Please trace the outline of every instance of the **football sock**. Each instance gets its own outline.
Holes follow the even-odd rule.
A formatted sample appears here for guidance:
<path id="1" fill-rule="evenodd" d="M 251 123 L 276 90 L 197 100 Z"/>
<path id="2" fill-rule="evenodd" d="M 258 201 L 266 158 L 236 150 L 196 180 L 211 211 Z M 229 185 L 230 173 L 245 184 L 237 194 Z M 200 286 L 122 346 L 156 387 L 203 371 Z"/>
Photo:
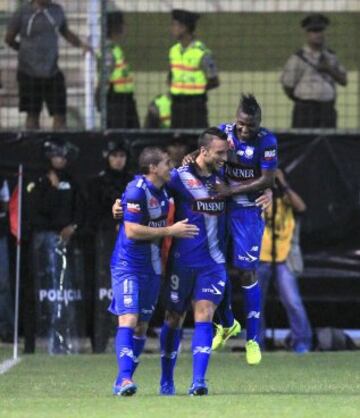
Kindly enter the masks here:
<path id="1" fill-rule="evenodd" d="M 216 321 L 225 328 L 229 328 L 233 325 L 234 321 L 234 317 L 231 305 L 231 284 L 229 280 L 227 280 L 227 282 L 225 286 L 223 299 L 217 308 L 216 313 Z"/>
<path id="2" fill-rule="evenodd" d="M 244 293 L 246 323 L 247 341 L 252 340 L 258 341 L 260 322 L 260 302 L 261 298 L 260 287 L 257 282 L 249 286 L 242 286 Z"/>
<path id="3" fill-rule="evenodd" d="M 118 327 L 117 332 L 115 339 L 115 348 L 118 365 L 118 375 L 116 381 L 116 385 L 120 385 L 123 379 L 131 379 L 132 375 L 133 367 L 133 337 L 134 329 L 127 327 Z"/>
<path id="4" fill-rule="evenodd" d="M 211 351 L 212 339 L 213 335 L 212 322 L 195 322 L 195 327 L 192 342 L 193 364 L 193 382 L 200 380 L 203 381 L 205 378 L 205 376 L 209 362 Z"/>
<path id="5" fill-rule="evenodd" d="M 179 328 L 174 329 L 169 327 L 165 321 L 161 329 L 160 338 L 161 362 L 161 379 L 160 384 L 167 382 L 173 382 L 174 376 L 174 371 L 176 363 L 179 346 L 181 338 L 181 329 Z"/>
<path id="6" fill-rule="evenodd" d="M 146 337 L 138 337 L 134 335 L 133 338 L 133 353 L 134 357 L 133 362 L 133 366 L 132 375 L 133 375 L 139 364 L 140 360 L 139 361 L 140 356 L 143 351 L 146 341 Z"/>

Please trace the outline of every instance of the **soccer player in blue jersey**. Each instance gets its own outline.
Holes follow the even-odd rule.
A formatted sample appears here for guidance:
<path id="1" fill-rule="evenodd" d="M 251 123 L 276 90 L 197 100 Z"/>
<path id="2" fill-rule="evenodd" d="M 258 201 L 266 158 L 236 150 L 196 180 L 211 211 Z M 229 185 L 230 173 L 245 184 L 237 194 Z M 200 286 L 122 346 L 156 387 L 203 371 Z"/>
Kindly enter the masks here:
<path id="1" fill-rule="evenodd" d="M 234 123 L 220 125 L 220 129 L 227 135 L 229 146 L 228 160 L 225 167 L 228 184 L 217 185 L 217 189 L 221 195 L 229 198 L 228 205 L 228 214 L 229 230 L 233 243 L 233 264 L 237 269 L 240 282 L 244 291 L 247 339 L 246 347 L 246 359 L 249 365 L 259 364 L 261 360 L 261 351 L 258 343 L 260 322 L 260 289 L 255 274 L 259 261 L 259 257 L 264 225 L 261 210 L 256 201 L 265 189 L 273 186 L 277 164 L 277 140 L 271 132 L 260 126 L 261 120 L 261 108 L 253 95 L 242 95 Z M 218 311 L 222 323 L 218 328 L 213 344 L 214 349 L 222 345 L 233 332 L 238 325 L 233 316 L 230 306 L 231 293 L 229 288 Z"/>
<path id="2" fill-rule="evenodd" d="M 224 198 L 218 197 L 216 185 L 223 181 L 223 165 L 227 158 L 228 147 L 226 134 L 217 128 L 209 128 L 199 136 L 199 152 L 193 164 L 181 167 L 171 173 L 171 180 L 168 185 L 175 202 L 175 219 L 188 218 L 190 223 L 199 227 L 199 235 L 192 240 L 175 238 L 170 251 L 166 297 L 167 309 L 160 337 L 161 355 L 161 368 L 160 395 L 175 395 L 174 372 L 180 340 L 182 323 L 191 302 L 193 307 L 195 327 L 192 342 L 193 364 L 193 379 L 188 394 L 195 396 L 207 395 L 208 391 L 205 378 L 211 352 L 211 346 L 213 333 L 212 322 L 217 305 L 221 302 L 227 279 L 225 260 L 226 207 Z"/>
<path id="3" fill-rule="evenodd" d="M 189 224 L 187 219 L 180 220 L 171 226 L 167 226 L 166 220 L 168 211 L 168 195 L 164 187 L 165 183 L 170 179 L 170 160 L 168 154 L 158 148 L 148 147 L 143 150 L 139 158 L 140 170 L 141 174 L 128 184 L 122 198 L 123 220 L 115 246 L 111 262 L 112 287 L 114 296 L 108 311 L 118 316 L 118 327 L 115 340 L 115 347 L 118 366 L 118 374 L 113 387 L 113 395 L 130 396 L 136 392 L 137 388 L 132 378 L 140 355 L 144 348 L 146 331 L 157 301 L 159 291 L 161 270 L 160 247 L 162 237 L 171 236 L 190 242 L 198 233 L 198 226 Z"/>

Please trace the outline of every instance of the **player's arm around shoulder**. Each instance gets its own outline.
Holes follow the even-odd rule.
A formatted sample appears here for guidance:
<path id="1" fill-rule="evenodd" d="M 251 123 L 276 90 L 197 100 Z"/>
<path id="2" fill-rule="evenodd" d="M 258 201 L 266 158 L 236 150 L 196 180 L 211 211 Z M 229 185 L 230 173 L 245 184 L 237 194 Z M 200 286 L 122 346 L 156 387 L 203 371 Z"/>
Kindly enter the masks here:
<path id="1" fill-rule="evenodd" d="M 126 235 L 129 239 L 138 240 L 155 240 L 169 236 L 181 238 L 194 238 L 198 233 L 198 226 L 189 224 L 187 219 L 177 222 L 170 226 L 155 225 L 151 226 L 147 225 L 149 218 L 147 209 L 145 191 L 140 187 L 135 188 L 129 188 L 125 194 L 124 219 L 124 226 Z"/>

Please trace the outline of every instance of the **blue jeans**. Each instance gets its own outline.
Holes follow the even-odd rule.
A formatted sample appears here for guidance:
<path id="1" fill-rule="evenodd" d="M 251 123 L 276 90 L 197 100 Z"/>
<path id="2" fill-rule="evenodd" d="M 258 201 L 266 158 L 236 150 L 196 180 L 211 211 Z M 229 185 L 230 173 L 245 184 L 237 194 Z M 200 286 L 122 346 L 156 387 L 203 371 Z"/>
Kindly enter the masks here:
<path id="1" fill-rule="evenodd" d="M 301 297 L 296 277 L 289 269 L 285 263 L 277 263 L 276 267 L 277 271 L 275 285 L 279 294 L 280 300 L 286 311 L 291 332 L 291 344 L 294 349 L 301 345 L 308 349 L 311 349 L 312 333 L 311 327 Z M 264 345 L 266 325 L 264 312 L 266 296 L 270 282 L 272 271 L 271 263 L 261 262 L 257 271 L 257 276 L 262 293 L 262 316 L 260 338 L 260 345 Z"/>
<path id="2" fill-rule="evenodd" d="M 5 237 L 0 237 L 0 337 L 4 337 L 13 334 L 14 322 L 13 297 L 12 297 L 10 285 L 8 244 L 6 235 Z"/>

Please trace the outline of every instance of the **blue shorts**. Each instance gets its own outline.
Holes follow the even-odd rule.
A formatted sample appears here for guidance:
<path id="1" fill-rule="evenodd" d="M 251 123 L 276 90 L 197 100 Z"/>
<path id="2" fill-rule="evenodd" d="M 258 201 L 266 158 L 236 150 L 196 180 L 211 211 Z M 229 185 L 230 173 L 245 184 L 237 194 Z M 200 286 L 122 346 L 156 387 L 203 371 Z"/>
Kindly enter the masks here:
<path id="1" fill-rule="evenodd" d="M 189 268 L 177 261 L 171 263 L 169 271 L 170 273 L 165 286 L 165 294 L 166 308 L 170 311 L 174 311 L 181 314 L 187 311 L 192 301 L 205 300 L 212 301 L 215 305 L 219 305 L 223 297 L 225 286 L 227 281 L 226 264 L 215 264 L 199 268 Z"/>
<path id="2" fill-rule="evenodd" d="M 264 229 L 264 221 L 261 215 L 262 212 L 260 208 L 256 207 L 245 207 L 241 208 L 237 208 L 234 213 L 230 212 L 229 221 L 229 227 L 233 245 L 233 265 L 240 269 L 254 271 L 258 266 L 262 240 Z"/>
<path id="3" fill-rule="evenodd" d="M 115 267 L 111 268 L 112 282 L 113 298 L 108 310 L 115 315 L 119 316 L 127 314 L 139 314 L 139 319 L 148 322 L 152 316 L 158 299 L 160 283 L 160 275 L 150 274 L 142 274 L 127 272 L 125 272 Z"/>

